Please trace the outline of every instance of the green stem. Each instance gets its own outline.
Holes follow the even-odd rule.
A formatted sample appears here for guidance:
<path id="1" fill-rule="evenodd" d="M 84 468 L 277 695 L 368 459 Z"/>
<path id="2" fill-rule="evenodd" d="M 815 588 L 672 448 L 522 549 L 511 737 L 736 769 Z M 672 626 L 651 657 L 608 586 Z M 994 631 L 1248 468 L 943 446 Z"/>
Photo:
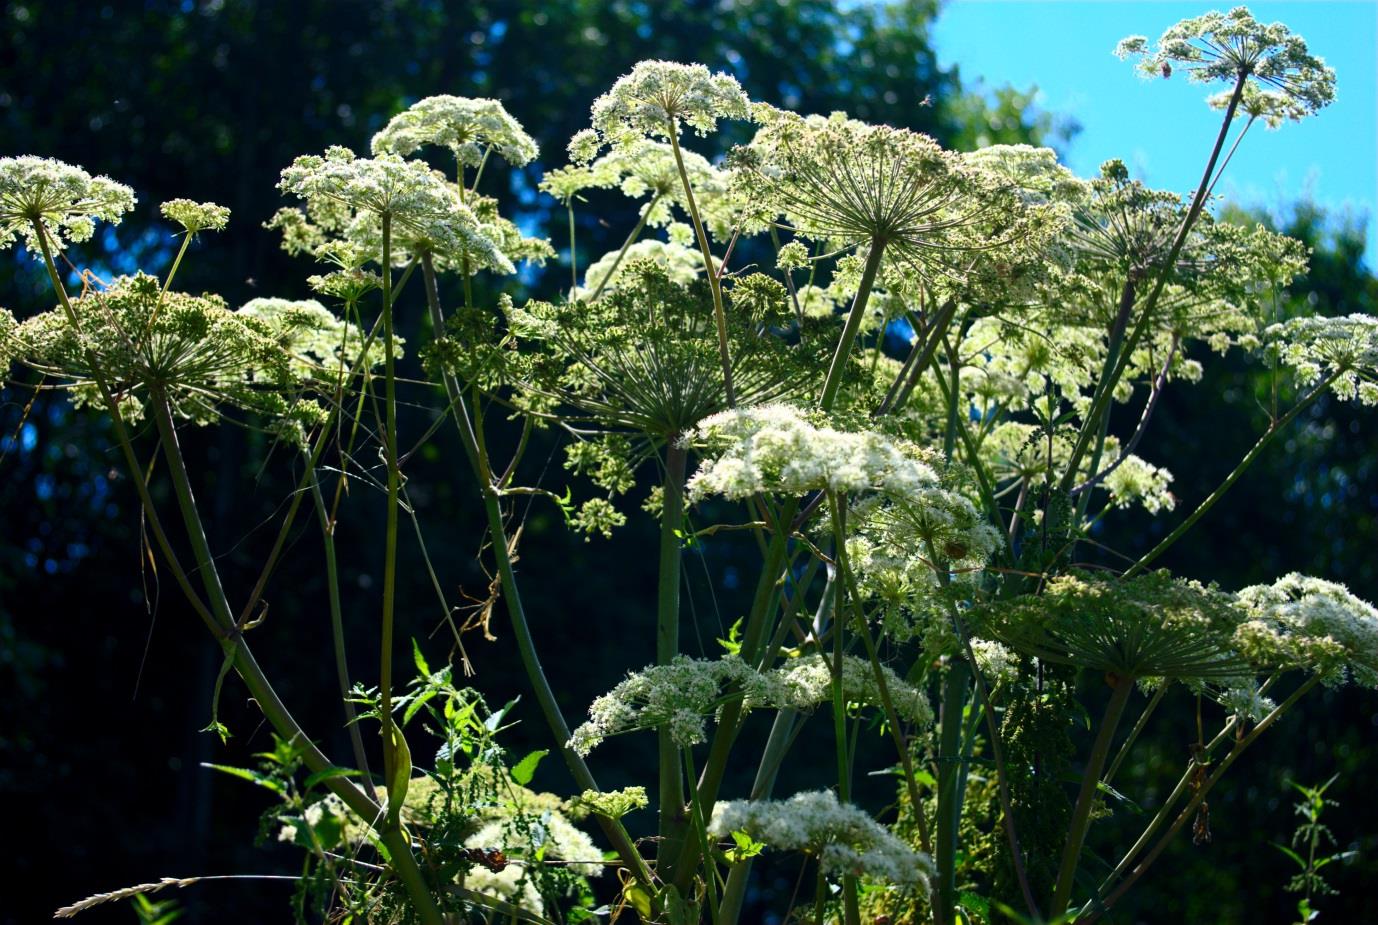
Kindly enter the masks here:
<path id="1" fill-rule="evenodd" d="M 232 654 L 234 666 L 261 712 L 281 737 L 300 746 L 303 762 L 315 773 L 334 766 L 299 726 L 266 677 L 245 640 L 237 635 L 228 602 L 221 589 L 219 597 L 212 596 L 209 610 L 196 594 L 175 556 L 144 481 L 117 404 L 102 378 L 96 382 L 114 422 L 118 439 L 152 531 L 183 592 L 227 654 Z M 199 517 L 167 403 L 161 396 L 154 396 L 154 416 L 170 471 L 177 500 L 196 556 L 198 570 L 214 576 L 205 580 L 208 589 L 222 587 Z M 405 885 L 423 925 L 443 925 L 442 915 L 422 880 L 409 846 L 393 858 L 392 868 Z M 364 820 L 372 824 L 382 810 L 371 796 L 341 776 L 327 778 L 324 785 Z M 75 331 L 81 332 L 78 319 L 57 273 L 43 226 L 36 222 L 40 246 L 52 285 Z M 91 355 L 93 374 L 99 368 Z"/>
<path id="2" fill-rule="evenodd" d="M 630 247 L 637 239 L 646 226 L 651 211 L 664 195 L 658 192 L 642 211 L 638 221 L 623 243 L 612 265 L 588 301 L 592 302 L 597 301 L 615 275 L 617 269 Z"/>
<path id="3" fill-rule="evenodd" d="M 667 441 L 660 538 L 658 598 L 657 606 L 656 664 L 667 665 L 679 654 L 679 622 L 683 497 L 688 451 L 673 437 Z M 674 879 L 671 861 L 679 855 L 684 841 L 685 808 L 684 780 L 681 775 L 678 745 L 674 741 L 667 725 L 657 729 L 659 761 L 659 840 L 657 850 L 657 870 L 663 880 L 670 882 Z"/>
<path id="4" fill-rule="evenodd" d="M 1127 676 L 1115 675 L 1112 692 L 1084 770 L 1077 800 L 1074 806 L 1054 892 L 1050 913 L 1056 916 L 1066 911 L 1074 885 L 1075 874 L 1091 819 L 1091 811 L 1097 796 L 1102 772 L 1122 714 L 1134 687 L 1134 678 Z"/>
<path id="5" fill-rule="evenodd" d="M 956 860 L 959 824 L 964 796 L 956 791 L 959 774 L 962 717 L 969 678 L 969 668 L 963 660 L 951 659 L 948 664 L 943 686 L 940 710 L 937 828 L 934 858 L 937 876 L 937 887 L 934 905 L 934 914 L 936 925 L 954 925 L 956 901 Z"/>
<path id="6" fill-rule="evenodd" d="M 1159 269 L 1154 287 L 1143 304 L 1140 318 L 1122 351 L 1118 363 L 1108 378 L 1102 378 L 1083 427 L 1074 446 L 1060 486 L 1061 490 L 1068 491 L 1074 486 L 1081 459 L 1089 447 L 1089 442 L 1098 428 L 1101 415 L 1108 414 L 1108 406 L 1113 397 L 1115 385 L 1125 372 L 1135 349 L 1148 328 L 1159 298 L 1170 276 L 1191 229 L 1203 208 L 1216 164 L 1247 82 L 1248 73 L 1240 73 L 1225 112 L 1220 130 L 1188 212 L 1178 230 L 1168 254 Z"/>
<path id="7" fill-rule="evenodd" d="M 843 681 L 844 666 L 843 657 L 845 647 L 844 616 L 847 600 L 845 580 L 836 583 L 837 604 L 833 621 L 832 706 L 837 762 L 838 798 L 843 804 L 851 802 L 851 752 L 846 726 L 847 703 Z M 829 507 L 832 513 L 834 540 L 834 555 L 839 571 L 845 574 L 845 497 L 830 491 L 828 495 Z M 844 875 L 842 886 L 845 925 L 859 925 L 858 879 L 851 875 Z"/>
<path id="8" fill-rule="evenodd" d="M 341 693 L 347 728 L 357 766 L 367 778 L 370 772 L 356 710 L 350 696 L 352 686 L 348 671 L 338 570 L 332 525 L 330 521 L 318 480 L 313 470 L 309 487 L 314 501 L 322 536 L 326 570 L 332 637 L 337 678 Z"/>
<path id="9" fill-rule="evenodd" d="M 1246 735 L 1235 744 L 1217 767 L 1201 785 L 1169 828 L 1129 876 L 1107 897 L 1102 905 L 1094 911 L 1077 919 L 1078 924 L 1093 922 L 1127 892 L 1164 850 L 1176 834 L 1185 826 L 1205 800 L 1209 792 L 1229 768 L 1258 737 L 1275 723 L 1279 717 L 1321 682 L 1321 675 L 1313 675 L 1299 686 L 1291 695 L 1278 705 Z"/>
<path id="10" fill-rule="evenodd" d="M 383 446 L 387 470 L 386 479 L 387 495 L 384 546 L 384 570 L 380 654 L 380 718 L 383 746 L 385 783 L 391 789 L 399 771 L 396 766 L 400 757 L 392 711 L 393 644 L 395 615 L 400 477 L 398 458 L 396 379 L 394 348 L 395 340 L 391 282 L 391 214 L 385 211 L 382 215 L 382 259 L 381 263 L 384 341 L 385 415 Z M 385 830 L 400 827 L 400 803 L 389 800 Z"/>
<path id="11" fill-rule="evenodd" d="M 864 316 L 866 306 L 881 264 L 885 242 L 877 237 L 870 242 L 870 248 L 855 297 L 834 354 L 820 397 L 819 405 L 822 410 L 829 411 L 836 399 L 852 348 Z"/>
<path id="12" fill-rule="evenodd" d="M 569 298 L 572 300 L 578 287 L 576 244 L 576 228 L 573 204 L 573 197 L 566 201 L 567 209 L 570 254 L 571 286 Z"/>
<path id="13" fill-rule="evenodd" d="M 686 197 L 686 201 L 699 246 L 710 288 L 714 309 L 714 315 L 718 336 L 720 358 L 724 379 L 724 394 L 728 407 L 735 407 L 736 401 L 721 284 L 718 274 L 714 266 L 707 236 L 701 220 L 678 140 L 678 125 L 672 121 L 668 132 L 673 153 Z"/>
<path id="14" fill-rule="evenodd" d="M 498 568 L 500 583 L 524 668 L 533 687 L 544 718 L 577 785 L 584 789 L 600 790 L 583 757 L 569 747 L 570 731 L 541 664 L 525 613 L 512 565 L 509 543 L 489 460 L 481 451 L 466 401 L 459 382 L 448 372 L 442 378 L 465 453 L 480 485 L 490 542 Z M 623 862 L 642 885 L 652 886 L 654 878 L 621 822 L 597 814 L 596 820 Z M 435 331 L 444 330 L 444 320 L 439 301 L 433 263 L 428 255 L 421 260 L 429 313 Z"/>
<path id="15" fill-rule="evenodd" d="M 1103 778 L 1103 782 L 1107 787 L 1111 783 L 1129 752 L 1164 696 L 1170 685 L 1168 681 L 1164 680 L 1155 691 L 1111 763 Z"/>
<path id="16" fill-rule="evenodd" d="M 700 847 L 700 852 L 703 859 L 704 879 L 707 895 L 706 899 L 712 925 L 719 925 L 717 881 L 716 863 L 713 858 L 706 829 L 706 820 L 695 788 L 691 787 L 691 819 Z M 684 779 L 692 782 L 696 777 L 690 748 L 682 748 Z"/>
<path id="17" fill-rule="evenodd" d="M 1142 571 L 1178 540 L 1219 501 L 1272 441 L 1298 414 L 1312 403 L 1341 374 L 1338 370 L 1329 374 L 1282 417 L 1274 421 L 1235 468 L 1215 490 L 1195 509 L 1193 513 L 1152 549 L 1133 564 L 1121 577 L 1129 578 Z"/>
<path id="18" fill-rule="evenodd" d="M 777 712 L 760 762 L 758 766 L 749 798 L 753 800 L 769 799 L 785 754 L 792 740 L 799 714 L 791 709 L 784 709 Z M 753 858 L 745 858 L 732 866 L 728 873 L 717 918 L 718 925 L 735 925 L 739 918 L 753 861 Z"/>

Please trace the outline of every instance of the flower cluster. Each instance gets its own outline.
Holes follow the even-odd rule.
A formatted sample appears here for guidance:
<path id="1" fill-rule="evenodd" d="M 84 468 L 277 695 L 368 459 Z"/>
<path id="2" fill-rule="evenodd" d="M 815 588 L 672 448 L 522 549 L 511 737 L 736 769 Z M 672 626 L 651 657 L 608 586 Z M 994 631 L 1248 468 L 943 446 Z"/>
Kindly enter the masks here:
<path id="1" fill-rule="evenodd" d="M 840 803 L 831 791 L 800 792 L 784 801 L 722 801 L 716 804 L 708 828 L 709 834 L 721 838 L 740 831 L 773 848 L 805 852 L 818 857 L 824 873 L 834 877 L 853 876 L 926 889 L 934 867 L 929 857 L 910 848 L 860 808 Z"/>
<path id="2" fill-rule="evenodd" d="M 983 634 L 1021 652 L 1054 663 L 1069 664 L 1130 678 L 1160 677 L 1191 682 L 1212 681 L 1233 683 L 1251 674 L 1248 664 L 1236 653 L 1233 638 L 1242 616 L 1233 596 L 1214 588 L 1178 578 L 1161 571 L 1125 580 L 1108 580 L 1097 576 L 1070 574 L 1053 579 L 1039 595 L 1027 595 L 978 607 L 976 622 Z"/>
<path id="3" fill-rule="evenodd" d="M 1269 327 L 1264 333 L 1270 351 L 1286 366 L 1292 369 L 1303 384 L 1312 384 L 1324 374 L 1336 376 L 1330 388 L 1343 400 L 1356 400 L 1365 405 L 1378 405 L 1378 317 L 1357 313 L 1342 317 L 1298 317 Z"/>
<path id="4" fill-rule="evenodd" d="M 634 811 L 644 808 L 650 804 L 645 786 L 630 786 L 619 790 L 605 791 L 585 790 L 577 799 L 578 804 L 593 813 L 613 819 L 617 819 Z"/>
<path id="5" fill-rule="evenodd" d="M 798 409 L 782 404 L 770 404 L 721 412 L 700 422 L 692 440 L 718 454 L 706 459 L 688 483 L 690 496 L 697 499 L 717 494 L 736 501 L 759 493 L 798 494 L 813 490 L 840 492 L 876 491 L 896 497 L 910 496 L 937 483 L 937 476 L 916 448 L 873 432 L 851 433 L 809 423 Z"/>
<path id="6" fill-rule="evenodd" d="M 257 319 L 265 325 L 273 338 L 288 355 L 291 374 L 302 380 L 314 379 L 328 386 L 336 385 L 341 375 L 357 363 L 362 371 L 372 369 L 383 362 L 383 345 L 377 341 L 369 345 L 368 357 L 360 358 L 359 353 L 364 344 L 364 335 L 357 327 L 342 320 L 315 300 L 289 300 L 277 298 L 256 298 L 243 305 L 237 314 L 242 318 Z M 399 337 L 394 344 L 396 357 L 400 359 L 402 342 Z"/>
<path id="7" fill-rule="evenodd" d="M 831 658 L 815 653 L 791 660 L 769 673 L 771 681 L 779 684 L 779 689 L 770 692 L 773 706 L 784 706 L 805 712 L 831 700 L 833 680 Z M 932 712 L 926 693 L 902 680 L 889 667 L 881 665 L 881 669 L 891 701 L 898 717 L 923 729 L 932 723 Z M 871 664 L 867 659 L 855 656 L 844 656 L 842 662 L 842 694 L 848 702 L 876 706 L 884 702 Z"/>
<path id="8" fill-rule="evenodd" d="M 830 117 L 806 117 L 760 105 L 755 116 L 764 123 L 749 147 L 736 149 L 732 158 L 742 199 L 756 204 L 766 222 L 781 214 L 803 236 L 838 247 L 865 245 L 886 247 L 904 266 L 961 276 L 960 257 L 992 245 L 991 230 L 1012 228 L 1021 225 L 1023 205 L 987 173 L 968 167 L 960 157 L 944 150 L 928 136 L 887 126 L 868 125 L 837 113 Z"/>
<path id="9" fill-rule="evenodd" d="M 372 139 L 371 150 L 376 155 L 389 153 L 407 156 L 424 146 L 431 145 L 448 148 L 461 166 L 479 168 L 490 151 L 514 166 L 522 166 L 535 159 L 540 153 L 536 142 L 497 100 L 468 98 L 449 95 L 437 95 L 422 99 L 391 119 Z"/>
<path id="10" fill-rule="evenodd" d="M 1241 6 L 1224 13 L 1216 11 L 1178 22 L 1163 33 L 1152 51 L 1145 36 L 1131 36 L 1121 41 L 1115 51 L 1122 58 L 1141 56 L 1139 67 L 1147 76 L 1170 76 L 1174 69 L 1186 70 L 1191 81 L 1204 83 L 1222 81 L 1233 83 L 1243 78 L 1251 78 L 1291 99 L 1295 103 L 1282 114 L 1294 120 L 1329 105 L 1334 99 L 1335 72 L 1321 59 L 1311 55 L 1303 38 L 1290 32 L 1282 23 L 1264 24 L 1256 21 L 1247 8 Z"/>
<path id="11" fill-rule="evenodd" d="M 715 660 L 694 659 L 680 655 L 667 665 L 651 666 L 630 675 L 608 693 L 595 699 L 590 708 L 590 720 L 573 731 L 569 745 L 584 756 L 609 736 L 664 725 L 677 745 L 686 747 L 705 741 L 704 717 L 713 713 L 726 697 L 725 690 L 729 685 L 744 694 L 748 703 L 761 704 L 773 701 L 769 680 L 735 655 Z"/>
<path id="12" fill-rule="evenodd" d="M 309 218 L 324 228 L 347 231 L 345 237 L 357 241 L 374 260 L 381 254 L 381 219 L 388 216 L 399 234 L 400 242 L 413 250 L 467 257 L 473 265 L 490 267 L 502 273 L 516 272 L 511 261 L 502 251 L 492 229 L 481 223 L 453 185 L 423 162 L 385 153 L 374 158 L 357 158 L 349 149 L 337 146 L 328 149 L 324 156 L 300 156 L 284 171 L 278 188 L 306 200 Z"/>
<path id="13" fill-rule="evenodd" d="M 621 145 L 645 136 L 668 138 L 678 135 L 680 124 L 686 125 L 702 135 L 714 130 L 719 119 L 746 119 L 749 115 L 749 102 L 737 79 L 723 73 L 714 74 L 702 65 L 650 60 L 637 63 L 630 73 L 618 79 L 607 93 L 595 100 L 592 107 L 592 125 L 603 141 Z M 572 149 L 578 154 L 589 155 L 590 147 L 586 139 Z"/>
<path id="14" fill-rule="evenodd" d="M 204 230 L 223 230 L 227 225 L 231 209 L 211 202 L 198 203 L 188 199 L 174 199 L 160 205 L 160 212 L 164 217 L 182 226 L 187 234 L 194 235 Z"/>
<path id="15" fill-rule="evenodd" d="M 82 169 L 53 159 L 30 156 L 0 158 L 0 248 L 6 247 L 19 235 L 33 252 L 40 251 L 39 226 L 51 246 L 61 248 L 64 242 L 82 242 L 92 237 L 95 219 L 116 223 L 135 205 L 135 195 L 129 187 L 102 176 L 92 176 Z"/>
<path id="16" fill-rule="evenodd" d="M 1347 672 L 1354 682 L 1367 687 L 1378 687 L 1378 608 L 1354 596 L 1341 584 L 1292 573 L 1271 584 L 1243 588 L 1238 595 L 1248 614 L 1235 633 L 1236 646 L 1253 662 L 1267 667 L 1298 668 L 1318 672 L 1331 681 L 1343 680 Z"/>
<path id="17" fill-rule="evenodd" d="M 140 397 L 152 393 L 168 401 L 175 413 L 202 423 L 216 419 L 220 403 L 280 415 L 289 412 L 282 394 L 297 392 L 303 384 L 292 357 L 281 341 L 281 330 L 250 314 L 230 311 L 219 297 L 163 292 L 156 278 L 141 274 L 114 279 L 108 289 L 91 291 L 71 302 L 78 326 L 74 328 L 65 310 L 54 309 L 26 320 L 15 332 L 21 361 L 68 384 L 79 404 L 97 404 L 96 377 L 105 380 L 125 416 L 138 416 Z"/>

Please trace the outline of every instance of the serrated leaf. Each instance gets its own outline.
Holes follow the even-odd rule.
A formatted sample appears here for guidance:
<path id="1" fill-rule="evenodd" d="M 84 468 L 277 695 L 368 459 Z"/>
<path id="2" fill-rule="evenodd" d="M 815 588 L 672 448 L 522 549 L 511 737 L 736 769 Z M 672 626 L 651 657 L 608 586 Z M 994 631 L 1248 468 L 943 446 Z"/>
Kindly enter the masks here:
<path id="1" fill-rule="evenodd" d="M 415 666 L 422 677 L 429 677 L 431 674 L 429 667 L 421 651 L 417 641 L 414 637 L 412 640 L 413 658 Z"/>
<path id="2" fill-rule="evenodd" d="M 516 783 L 522 786 L 529 785 L 541 760 L 548 754 L 550 750 L 537 750 L 529 753 L 511 769 L 511 774 Z"/>

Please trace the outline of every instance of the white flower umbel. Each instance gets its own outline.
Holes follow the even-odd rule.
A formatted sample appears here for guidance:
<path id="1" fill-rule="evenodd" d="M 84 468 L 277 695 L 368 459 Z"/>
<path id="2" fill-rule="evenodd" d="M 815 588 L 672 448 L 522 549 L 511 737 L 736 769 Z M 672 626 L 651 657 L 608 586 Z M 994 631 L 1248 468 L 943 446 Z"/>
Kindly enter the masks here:
<path id="1" fill-rule="evenodd" d="M 1217 11 L 1181 21 L 1164 31 L 1152 51 L 1145 36 L 1131 36 L 1121 41 L 1115 51 L 1121 58 L 1142 57 L 1138 67 L 1145 75 L 1170 77 L 1174 70 L 1186 70 L 1189 80 L 1202 83 L 1219 82 L 1234 83 L 1241 78 L 1249 78 L 1296 101 L 1298 107 L 1283 114 L 1293 120 L 1329 105 L 1334 99 L 1335 72 L 1320 59 L 1310 54 L 1303 37 L 1291 33 L 1283 23 L 1264 24 L 1255 20 L 1247 8 L 1240 5 L 1225 13 Z"/>
<path id="2" fill-rule="evenodd" d="M 1378 317 L 1357 313 L 1342 317 L 1301 317 L 1270 326 L 1265 332 L 1269 350 L 1276 355 L 1282 364 L 1292 369 L 1303 384 L 1312 384 L 1324 374 L 1336 376 L 1331 388 L 1338 397 L 1371 406 L 1378 405 Z"/>
<path id="3" fill-rule="evenodd" d="M 1238 597 L 1250 616 L 1235 630 L 1235 646 L 1252 661 L 1267 667 L 1298 668 L 1319 672 L 1329 681 L 1341 681 L 1347 673 L 1355 683 L 1368 687 L 1378 687 L 1378 609 L 1350 593 L 1343 585 L 1292 572 L 1271 585 L 1251 586 L 1240 591 Z"/>
<path id="4" fill-rule="evenodd" d="M 92 176 L 82 169 L 53 159 L 30 156 L 0 158 L 0 249 L 7 246 L 19 235 L 33 252 L 39 252 L 36 223 L 42 226 L 51 246 L 60 249 L 65 242 L 82 242 L 92 237 L 95 219 L 118 223 L 124 213 L 133 208 L 136 200 L 131 188 L 102 176 Z"/>
<path id="5" fill-rule="evenodd" d="M 386 217 L 411 236 L 425 240 L 434 253 L 465 252 L 473 254 L 476 261 L 507 274 L 516 270 L 502 251 L 491 233 L 461 199 L 458 190 L 439 173 L 420 161 L 408 160 L 391 153 L 372 158 L 357 158 L 349 149 L 337 146 L 328 148 L 324 156 L 300 156 L 282 172 L 279 189 L 305 199 L 309 208 L 328 213 L 332 205 Z"/>
<path id="6" fill-rule="evenodd" d="M 841 492 L 876 491 L 895 496 L 911 495 L 938 483 L 934 470 L 919 458 L 919 450 L 874 432 L 850 433 L 810 424 L 799 410 L 779 403 L 725 411 L 702 420 L 691 441 L 708 448 L 709 455 L 687 485 L 691 499 L 697 500 L 714 494 L 736 500 L 760 493 L 797 494 L 813 490 Z"/>
<path id="7" fill-rule="evenodd" d="M 680 655 L 667 665 L 651 666 L 630 675 L 608 693 L 595 699 L 590 708 L 590 720 L 574 730 L 568 745 L 585 756 L 608 736 L 666 725 L 677 746 L 686 747 L 705 741 L 705 717 L 713 713 L 726 697 L 725 690 L 729 684 L 743 693 L 748 704 L 778 703 L 781 696 L 771 691 L 771 679 L 753 670 L 738 657 L 729 656 L 716 660 L 699 660 Z"/>
<path id="8" fill-rule="evenodd" d="M 290 354 L 292 372 L 303 379 L 313 378 L 333 385 L 343 366 L 346 370 L 356 363 L 365 338 L 359 328 L 340 319 L 316 300 L 291 300 L 276 298 L 257 298 L 246 303 L 239 311 L 239 317 L 259 319 L 268 326 L 279 345 Z M 370 347 L 367 362 L 361 368 L 372 368 L 383 362 L 383 346 L 376 340 Z M 396 338 L 396 357 L 401 358 L 401 338 Z"/>
<path id="9" fill-rule="evenodd" d="M 431 145 L 448 148 L 462 166 L 478 168 L 490 152 L 515 166 L 522 166 L 535 159 L 540 153 L 536 142 L 498 100 L 438 95 L 422 99 L 394 117 L 372 139 L 371 149 L 374 154 L 392 153 L 407 156 L 424 146 Z"/>
<path id="10" fill-rule="evenodd" d="M 832 678 L 830 658 L 814 653 L 790 661 L 769 674 L 778 681 L 782 702 L 777 705 L 805 711 L 832 700 Z M 931 707 L 924 691 L 905 682 L 886 666 L 881 667 L 892 703 L 899 718 L 926 728 L 932 721 Z M 855 656 L 844 656 L 842 662 L 842 685 L 844 698 L 850 702 L 878 706 L 882 704 L 881 693 L 871 664 L 867 659 Z"/>
<path id="11" fill-rule="evenodd" d="M 630 73 L 618 79 L 610 91 L 594 101 L 592 108 L 592 125 L 604 141 L 619 145 L 644 136 L 667 138 L 678 135 L 680 125 L 686 125 L 702 136 L 714 130 L 719 119 L 747 119 L 749 114 L 749 102 L 738 81 L 726 73 L 712 73 L 703 65 L 652 60 L 639 62 Z M 581 141 L 578 153 L 588 154 L 588 141 Z"/>
<path id="12" fill-rule="evenodd" d="M 598 290 L 610 291 L 618 289 L 619 280 L 633 274 L 638 261 L 651 260 L 665 270 L 667 278 L 675 284 L 689 284 L 702 275 L 703 263 L 697 251 L 679 244 L 655 240 L 643 240 L 633 244 L 624 251 L 611 251 L 592 263 L 585 272 L 585 284 L 575 293 L 577 299 L 588 299 Z"/>
<path id="13" fill-rule="evenodd" d="M 223 230 L 227 225 L 231 209 L 211 202 L 198 203 L 188 199 L 174 199 L 160 205 L 160 212 L 164 217 L 182 226 L 187 234 L 194 235 L 203 230 Z"/>
<path id="14" fill-rule="evenodd" d="M 1150 514 L 1174 510 L 1176 500 L 1168 488 L 1174 476 L 1169 471 L 1147 462 L 1135 455 L 1129 455 L 1105 478 L 1104 482 L 1115 507 L 1123 509 L 1139 502 Z"/>
<path id="15" fill-rule="evenodd" d="M 708 829 L 710 835 L 721 838 L 740 831 L 773 848 L 790 851 L 801 851 L 818 857 L 824 873 L 836 877 L 848 875 L 926 889 L 934 867 L 929 857 L 910 848 L 861 809 L 840 803 L 831 791 L 799 792 L 785 801 L 723 801 L 716 804 Z"/>

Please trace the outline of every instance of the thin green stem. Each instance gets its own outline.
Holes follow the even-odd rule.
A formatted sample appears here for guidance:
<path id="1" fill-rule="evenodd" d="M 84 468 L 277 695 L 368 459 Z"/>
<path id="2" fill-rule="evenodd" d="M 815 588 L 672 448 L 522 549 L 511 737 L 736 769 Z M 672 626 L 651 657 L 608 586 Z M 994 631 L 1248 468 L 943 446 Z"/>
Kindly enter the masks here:
<path id="1" fill-rule="evenodd" d="M 724 395 L 728 407 L 735 407 L 736 397 L 733 383 L 732 364 L 728 340 L 726 319 L 720 278 L 714 266 L 707 235 L 701 220 L 678 140 L 678 125 L 672 120 L 668 132 L 673 153 L 686 197 L 686 201 L 699 246 L 710 288 L 714 309 L 714 316 L 717 329 L 720 358 L 724 379 Z"/>
<path id="2" fill-rule="evenodd" d="M 1074 885 L 1075 875 L 1091 820 L 1091 811 L 1098 794 L 1101 777 L 1123 711 L 1134 688 L 1134 678 L 1126 676 L 1114 676 L 1113 688 L 1083 773 L 1078 795 L 1069 824 L 1069 829 L 1056 882 L 1050 911 L 1054 915 L 1060 915 L 1067 909 Z"/>
<path id="3" fill-rule="evenodd" d="M 1117 383 L 1124 374 L 1139 342 L 1149 327 L 1159 298 L 1173 272 L 1175 264 L 1191 230 L 1204 206 L 1218 159 L 1248 79 L 1248 73 L 1240 73 L 1225 112 L 1220 130 L 1187 214 L 1180 226 L 1167 256 L 1159 268 L 1154 287 L 1142 305 L 1139 320 L 1120 353 L 1119 360 L 1109 376 L 1102 378 L 1071 455 L 1059 488 L 1069 491 L 1075 483 L 1081 460 L 1090 445 L 1090 441 L 1099 428 L 1101 416 L 1107 413 Z"/>
<path id="4" fill-rule="evenodd" d="M 869 252 L 860 279 L 857 292 L 837 345 L 819 400 L 819 407 L 825 411 L 831 410 L 839 390 L 857 334 L 864 316 L 869 297 L 880 267 L 885 245 L 883 239 L 871 239 Z"/>
<path id="5" fill-rule="evenodd" d="M 592 302 L 597 301 L 615 275 L 616 271 L 630 247 L 637 240 L 644 229 L 652 210 L 662 197 L 662 193 L 657 192 L 643 209 L 636 224 L 625 240 L 607 273 L 599 282 L 597 287 L 588 301 Z"/>
<path id="6" fill-rule="evenodd" d="M 348 670 L 338 570 L 334 540 L 334 529 L 330 521 L 318 480 L 313 469 L 310 487 L 322 536 L 325 561 L 332 639 L 337 679 L 341 693 L 347 728 L 357 767 L 368 777 L 370 773 L 358 718 L 350 693 L 352 686 Z"/>
<path id="7" fill-rule="evenodd" d="M 700 852 L 703 859 L 703 874 L 707 895 L 706 900 L 709 910 L 712 925 L 719 925 L 719 906 L 716 863 L 713 858 L 706 828 L 706 821 L 696 789 L 691 786 L 691 822 L 700 846 Z M 696 778 L 690 748 L 682 748 L 684 779 L 691 782 Z"/>
<path id="8" fill-rule="evenodd" d="M 1117 752 L 1103 778 L 1103 783 L 1109 786 L 1135 743 L 1168 690 L 1170 682 L 1164 680 L 1155 691 L 1133 726 L 1128 736 Z"/>
<path id="9" fill-rule="evenodd" d="M 391 214 L 385 211 L 382 215 L 382 259 L 381 263 L 384 341 L 385 415 L 383 447 L 387 471 L 386 476 L 387 495 L 384 546 L 384 567 L 380 657 L 380 718 L 383 746 L 385 783 L 391 789 L 399 773 L 410 773 L 397 767 L 401 753 L 397 739 L 401 731 L 396 728 L 392 714 L 393 643 L 395 615 L 400 477 L 398 455 L 395 347 L 391 268 Z M 385 830 L 400 826 L 401 804 L 396 800 L 389 800 Z"/>
<path id="10" fill-rule="evenodd" d="M 1193 796 L 1160 839 L 1124 881 L 1105 899 L 1104 903 L 1089 914 L 1078 918 L 1077 923 L 1091 923 L 1114 905 L 1147 870 L 1203 803 L 1212 788 L 1247 748 L 1297 702 L 1321 682 L 1321 676 L 1317 674 L 1309 678 L 1234 745 L 1218 766 L 1196 790 Z"/>
<path id="11" fill-rule="evenodd" d="M 843 803 L 850 803 L 852 754 L 849 737 L 846 729 L 847 703 L 843 681 L 843 655 L 845 648 L 844 616 L 847 599 L 845 580 L 836 584 L 836 593 L 839 597 L 833 623 L 832 688 L 832 707 L 837 761 L 838 799 Z M 845 496 L 829 491 L 828 500 L 832 516 L 834 539 L 834 556 L 840 571 L 845 567 Z M 844 875 L 842 884 L 844 917 L 846 925 L 859 925 L 858 882 L 856 876 Z"/>
<path id="12" fill-rule="evenodd" d="M 1277 435 L 1303 410 L 1313 403 L 1340 374 L 1338 370 L 1329 374 L 1282 417 L 1273 422 L 1250 450 L 1214 491 L 1180 524 L 1151 550 L 1134 563 L 1124 574 L 1124 578 L 1132 577 L 1142 571 L 1182 537 L 1191 527 L 1215 505 L 1262 453 Z"/>

